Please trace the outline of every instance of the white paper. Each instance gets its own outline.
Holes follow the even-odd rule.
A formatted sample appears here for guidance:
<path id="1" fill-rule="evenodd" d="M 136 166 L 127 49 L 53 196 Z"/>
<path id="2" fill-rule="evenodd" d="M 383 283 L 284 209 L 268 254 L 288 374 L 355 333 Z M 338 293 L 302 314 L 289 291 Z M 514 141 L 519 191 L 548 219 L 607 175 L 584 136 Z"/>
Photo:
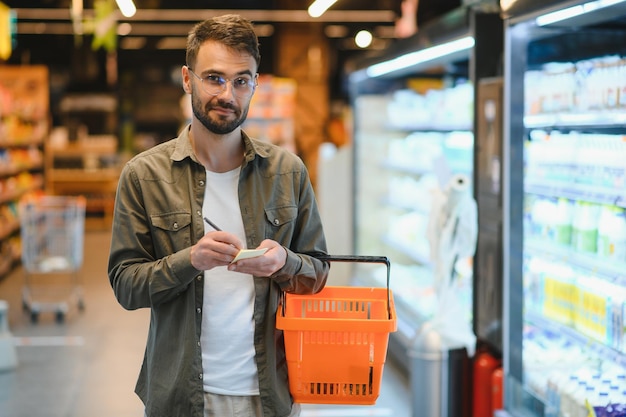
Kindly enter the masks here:
<path id="1" fill-rule="evenodd" d="M 266 252 L 268 248 L 264 248 L 260 249 L 241 249 L 237 255 L 233 260 L 231 263 L 233 263 L 243 259 L 245 259 L 257 257 L 262 255 Z"/>

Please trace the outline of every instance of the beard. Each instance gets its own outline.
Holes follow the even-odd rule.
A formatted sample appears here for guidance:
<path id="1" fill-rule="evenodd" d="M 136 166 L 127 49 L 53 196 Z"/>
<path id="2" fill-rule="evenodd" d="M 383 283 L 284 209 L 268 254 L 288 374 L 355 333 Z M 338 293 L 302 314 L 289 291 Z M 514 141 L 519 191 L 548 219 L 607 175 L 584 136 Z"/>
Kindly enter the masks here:
<path id="1" fill-rule="evenodd" d="M 235 120 L 228 120 L 222 117 L 212 118 L 208 115 L 212 107 L 209 101 L 204 107 L 194 90 L 192 92 L 191 96 L 192 102 L 192 111 L 194 115 L 202 124 L 209 131 L 216 134 L 226 134 L 230 133 L 243 124 L 247 117 L 249 105 L 242 109 L 239 109 L 229 102 L 218 99 L 217 104 L 220 107 L 235 110 Z"/>

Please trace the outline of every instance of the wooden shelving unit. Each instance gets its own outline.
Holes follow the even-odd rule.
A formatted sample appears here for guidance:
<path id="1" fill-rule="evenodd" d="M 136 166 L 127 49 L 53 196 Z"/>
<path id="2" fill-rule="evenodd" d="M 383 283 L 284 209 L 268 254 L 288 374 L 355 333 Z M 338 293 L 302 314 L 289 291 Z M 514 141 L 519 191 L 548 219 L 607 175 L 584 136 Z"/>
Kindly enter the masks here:
<path id="1" fill-rule="evenodd" d="M 20 225 L 18 209 L 18 203 L 21 198 L 30 193 L 42 192 L 44 185 L 44 146 L 49 130 L 49 78 L 47 66 L 0 66 L 0 279 L 8 274 L 18 262 L 21 256 L 20 243 Z"/>

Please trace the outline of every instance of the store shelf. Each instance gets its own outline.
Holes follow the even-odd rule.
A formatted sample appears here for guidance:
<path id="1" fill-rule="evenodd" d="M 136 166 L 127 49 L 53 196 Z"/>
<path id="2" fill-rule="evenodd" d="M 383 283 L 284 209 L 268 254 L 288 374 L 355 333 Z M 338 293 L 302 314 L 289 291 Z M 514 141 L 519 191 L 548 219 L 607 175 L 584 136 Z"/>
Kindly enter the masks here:
<path id="1" fill-rule="evenodd" d="M 626 286 L 626 261 L 617 261 L 594 254 L 577 251 L 570 247 L 553 243 L 546 239 L 526 237 L 526 254 L 533 257 L 553 259 L 557 262 L 570 265 L 581 270 L 585 270 L 598 275 L 608 282 Z"/>
<path id="2" fill-rule="evenodd" d="M 609 204 L 621 207 L 626 208 L 626 191 L 622 189 L 618 189 L 614 187 L 604 187 L 596 185 L 592 185 L 578 184 L 570 182 L 550 180 L 544 180 L 529 178 L 525 181 L 524 190 L 527 193 L 557 198 L 562 197 L 574 200 L 579 200 L 592 202 L 600 204 Z"/>
<path id="3" fill-rule="evenodd" d="M 44 144 L 48 134 L 49 112 L 49 92 L 48 69 L 44 66 L 6 66 L 0 66 L 0 103 L 3 111 L 0 120 L 0 278 L 12 270 L 20 259 L 20 224 L 17 206 L 20 199 L 27 194 L 41 192 L 44 185 Z"/>
<path id="4" fill-rule="evenodd" d="M 591 112 L 582 112 L 576 111 L 551 114 L 544 114 L 528 115 L 524 117 L 524 124 L 528 129 L 537 128 L 569 128 L 573 129 L 578 128 L 589 128 L 593 127 L 602 129 L 606 129 L 614 127 L 622 128 L 626 123 L 626 114 L 619 109 L 614 110 L 606 110 Z"/>
<path id="5" fill-rule="evenodd" d="M 609 361 L 626 369 L 626 354 L 618 351 L 590 337 L 585 335 L 570 327 L 546 318 L 534 312 L 530 311 L 524 314 L 528 324 L 534 327 L 536 331 L 544 333 L 548 339 L 556 335 L 575 343 L 579 346 L 584 346 L 589 355 L 599 357 L 605 361 Z"/>

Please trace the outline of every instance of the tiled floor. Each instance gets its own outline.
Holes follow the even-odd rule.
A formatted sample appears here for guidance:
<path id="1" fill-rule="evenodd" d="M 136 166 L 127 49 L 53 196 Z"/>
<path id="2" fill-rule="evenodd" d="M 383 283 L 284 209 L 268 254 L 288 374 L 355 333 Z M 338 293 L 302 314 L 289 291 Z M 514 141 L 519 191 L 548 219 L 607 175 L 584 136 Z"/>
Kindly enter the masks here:
<path id="1" fill-rule="evenodd" d="M 38 324 L 31 323 L 30 316 L 22 310 L 21 292 L 24 284 L 22 271 L 20 267 L 0 281 L 0 299 L 9 302 L 8 319 L 9 329 L 16 344 L 18 363 L 16 369 L 0 372 L 0 417 L 143 417 L 143 406 L 133 391 L 144 349 L 149 315 L 148 310 L 132 311 L 123 310 L 114 299 L 106 274 L 106 266 L 110 236 L 109 232 L 87 232 L 85 239 L 85 258 L 82 271 L 85 308 L 84 312 L 68 311 L 63 324 L 56 324 L 54 314 L 41 313 Z M 375 406 L 334 406 L 304 405 L 302 417 L 381 416 L 407 417 L 411 416 L 409 388 L 406 377 L 389 360 L 385 368 L 379 399 Z"/>

